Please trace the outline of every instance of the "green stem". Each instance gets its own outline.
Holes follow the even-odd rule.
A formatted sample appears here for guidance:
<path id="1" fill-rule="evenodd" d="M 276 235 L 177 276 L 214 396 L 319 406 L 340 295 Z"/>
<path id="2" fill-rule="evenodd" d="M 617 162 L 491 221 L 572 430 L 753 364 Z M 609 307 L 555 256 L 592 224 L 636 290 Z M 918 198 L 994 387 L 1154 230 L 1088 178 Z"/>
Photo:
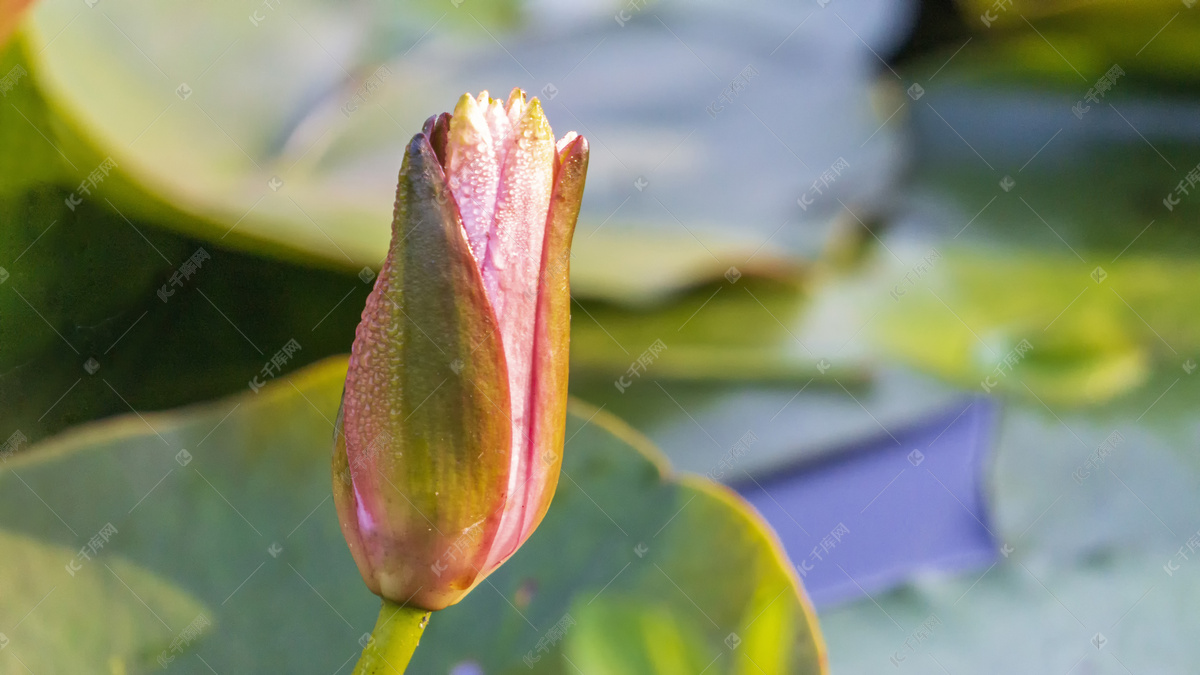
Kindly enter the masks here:
<path id="1" fill-rule="evenodd" d="M 385 675 L 403 674 L 417 646 L 429 618 L 430 612 L 426 610 L 399 605 L 385 599 L 382 604 L 379 617 L 369 643 L 364 650 L 354 671 L 354 675 Z"/>

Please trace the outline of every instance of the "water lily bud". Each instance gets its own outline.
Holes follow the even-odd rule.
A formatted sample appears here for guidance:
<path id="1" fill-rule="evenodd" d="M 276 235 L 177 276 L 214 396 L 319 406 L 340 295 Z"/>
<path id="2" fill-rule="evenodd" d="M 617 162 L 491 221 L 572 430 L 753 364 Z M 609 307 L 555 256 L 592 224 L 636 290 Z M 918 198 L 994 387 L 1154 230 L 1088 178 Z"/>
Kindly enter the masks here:
<path id="1" fill-rule="evenodd" d="M 570 311 L 568 260 L 588 162 L 587 140 L 571 132 L 556 142 L 539 102 L 514 89 L 507 102 L 464 94 L 453 113 L 432 117 L 408 145 L 399 177 L 390 249 L 365 306 L 353 345 L 335 436 L 333 487 L 341 528 L 363 577 L 372 591 L 393 602 L 434 611 L 455 603 L 516 551 L 542 520 L 557 485 L 564 440 Z"/>

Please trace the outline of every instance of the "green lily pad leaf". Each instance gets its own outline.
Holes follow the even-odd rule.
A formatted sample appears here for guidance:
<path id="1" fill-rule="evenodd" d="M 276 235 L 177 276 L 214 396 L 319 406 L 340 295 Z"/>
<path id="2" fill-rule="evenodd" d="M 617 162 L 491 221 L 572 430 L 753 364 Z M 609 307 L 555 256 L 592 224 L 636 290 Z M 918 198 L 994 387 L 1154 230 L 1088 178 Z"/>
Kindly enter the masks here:
<path id="1" fill-rule="evenodd" d="M 378 599 L 367 591 L 341 536 L 330 495 L 329 461 L 332 427 L 345 376 L 345 359 L 335 358 L 278 379 L 258 392 L 181 410 L 122 417 L 77 428 L 7 460 L 0 473 L 0 525 L 57 546 L 76 547 L 75 532 L 94 532 L 110 521 L 121 532 L 104 548 L 182 587 L 212 609 L 213 637 L 195 646 L 196 657 L 177 660 L 170 668 L 179 672 L 335 672 L 357 657 L 378 613 Z M 700 479 L 671 477 L 661 457 L 645 440 L 604 413 L 576 404 L 569 415 L 563 480 L 545 521 L 526 546 L 464 601 L 433 616 L 411 672 L 445 672 L 464 661 L 476 661 L 488 672 L 525 672 L 525 656 L 539 656 L 536 673 L 569 673 L 577 639 L 585 662 L 598 645 L 621 645 L 611 618 L 632 606 L 644 609 L 650 631 L 673 636 L 680 664 L 716 662 L 709 672 L 745 672 L 748 656 L 772 673 L 821 673 L 824 653 L 815 620 L 795 574 L 766 524 L 732 493 Z M 636 645 L 634 654 L 614 662 L 640 664 Z M 0 607 L 13 613 L 5 594 Z"/>
<path id="2" fill-rule="evenodd" d="M 926 160 L 918 169 L 908 215 L 883 237 L 884 246 L 861 267 L 816 290 L 814 307 L 830 306 L 830 297 L 858 298 L 842 305 L 871 323 L 864 332 L 877 358 L 902 362 L 977 391 L 998 391 L 1055 405 L 1087 405 L 1111 400 L 1138 387 L 1160 369 L 1177 370 L 1200 350 L 1200 327 L 1191 290 L 1200 278 L 1195 252 L 1200 244 L 1194 223 L 1200 215 L 1200 201 L 1176 188 L 1194 166 L 1199 146 L 1167 125 L 1152 134 L 1145 121 L 1149 115 L 1170 115 L 1173 108 L 1146 100 L 1113 101 L 1082 121 L 1069 112 L 1080 82 L 1055 88 L 1003 87 L 990 73 L 979 82 L 956 77 L 957 57 L 930 93 L 933 108 L 916 109 L 918 127 L 930 122 L 944 126 L 933 110 L 971 111 L 986 118 L 968 135 L 971 149 L 953 135 L 932 134 Z M 1062 116 L 1025 114 L 1030 109 L 1060 111 Z M 948 113 L 949 122 L 958 124 L 964 112 Z M 945 63 L 945 59 L 934 59 L 929 72 Z M 1135 127 L 1147 128 L 1148 139 L 1141 138 Z M 974 40 L 962 55 L 982 45 Z"/>
<path id="3" fill-rule="evenodd" d="M 21 76 L 0 109 L 0 205 L 0 442 L 16 431 L 33 443 L 74 424 L 125 412 L 164 409 L 244 390 L 280 347 L 295 338 L 302 348 L 287 363 L 288 371 L 347 349 L 360 318 L 363 300 L 375 279 L 373 273 L 348 275 L 269 260 L 221 245 L 183 236 L 125 212 L 112 201 L 105 182 L 87 196 L 78 192 L 79 177 L 55 147 L 60 129 L 29 77 Z M 28 66 L 16 45 L 0 50 L 0 74 Z M 188 270 L 189 261 L 201 251 L 200 267 Z M 80 203 L 67 204 L 74 192 Z"/>
<path id="4" fill-rule="evenodd" d="M 805 306 L 805 293 L 795 281 L 736 279 L 699 287 L 667 302 L 634 310 L 596 301 L 579 301 L 572 325 L 572 373 L 596 373 L 620 378 L 651 346 L 659 346 L 654 353 L 652 372 L 659 377 L 706 380 L 757 380 L 792 381 L 817 375 L 820 356 L 811 349 L 798 319 Z"/>
<path id="5" fill-rule="evenodd" d="M 712 383 L 649 377 L 653 381 L 640 381 L 620 394 L 612 379 L 576 377 L 571 382 L 572 394 L 604 406 L 605 410 L 625 419 L 652 439 L 681 471 L 713 475 L 729 481 L 747 480 L 746 476 L 782 470 L 859 445 L 881 435 L 881 429 L 901 428 L 912 421 L 936 415 L 963 398 L 962 389 L 948 386 L 938 379 L 901 368 L 888 367 L 877 370 L 865 383 L 841 376 L 808 378 L 792 383 Z M 733 472 L 725 472 L 721 462 L 750 428 L 755 436 L 752 451 L 740 458 Z"/>
<path id="6" fill-rule="evenodd" d="M 373 98 L 386 80 L 420 76 L 380 65 L 405 45 L 414 46 L 436 25 L 485 38 L 492 31 L 516 24 L 517 4 L 509 0 L 483 0 L 460 12 L 436 2 L 417 2 L 402 11 L 387 3 L 368 3 L 352 13 L 336 3 L 306 2 L 281 8 L 269 5 L 254 7 L 225 2 L 198 12 L 181 2 L 137 10 L 117 4 L 83 7 L 71 2 L 41 2 L 32 8 L 23 30 L 23 62 L 55 109 L 56 143 L 81 180 L 108 157 L 117 169 L 103 180 L 107 190 L 123 211 L 211 241 L 223 237 L 242 248 L 356 271 L 381 260 L 389 237 L 388 219 L 400 149 L 411 134 L 397 133 L 387 114 L 403 119 L 415 133 L 429 111 L 425 101 L 403 96 L 392 111 L 366 110 L 366 98 Z M 360 134 L 347 134 L 346 124 L 354 113 L 356 125 L 370 115 L 387 124 L 388 149 Z M 163 25 L 182 26 L 208 46 L 202 49 L 178 49 L 187 40 L 161 40 Z M 238 110 L 229 107 L 234 100 L 246 102 Z M 83 64 L 78 57 L 86 52 L 94 55 Z"/>
<path id="7" fill-rule="evenodd" d="M 1200 267 L 1189 258 L 1152 255 L 1128 255 L 1104 261 L 1102 266 L 1024 249 L 1003 254 L 979 246 L 961 245 L 922 248 L 914 242 L 890 241 L 889 252 L 879 252 L 866 269 L 844 275 L 818 290 L 813 307 L 830 307 L 834 298 L 857 297 L 859 302 L 839 305 L 841 310 L 856 313 L 863 326 L 867 353 L 877 360 L 899 362 L 962 387 L 982 392 L 1000 392 L 1056 405 L 1080 406 L 1107 402 L 1142 385 L 1156 370 L 1177 369 L 1200 348 L 1200 324 L 1188 307 L 1193 303 L 1187 290 L 1200 282 Z"/>
<path id="8" fill-rule="evenodd" d="M 0 283 L 0 440 L 17 430 L 34 442 L 73 424 L 135 409 L 145 413 L 241 390 L 279 346 L 294 338 L 302 345 L 295 367 L 347 349 L 373 275 L 354 276 L 307 268 L 228 249 L 218 236 L 219 247 L 169 231 L 124 210 L 108 179 L 73 210 L 64 205 L 80 178 L 40 131 L 59 144 L 66 133 L 28 78 L 22 78 L 0 109 L 0 131 L 16 151 L 0 156 L 0 192 L 0 252 L 0 264 L 10 276 Z M 585 394 L 600 405 L 618 392 L 611 385 L 658 338 L 666 345 L 652 367 L 655 377 L 715 382 L 765 380 L 785 389 L 814 377 L 859 382 L 868 366 L 860 346 L 845 339 L 861 329 L 824 313 L 820 321 L 804 321 L 806 289 L 778 269 L 770 280 L 713 268 L 713 259 L 701 248 L 700 258 L 668 276 L 689 281 L 714 275 L 721 281 L 694 289 L 670 301 L 640 306 L 631 314 L 610 304 L 585 300 L 576 307 L 572 352 L 573 374 L 596 378 L 602 386 Z M 644 267 L 668 248 L 668 237 L 649 247 L 621 244 L 604 229 L 579 236 L 607 257 L 604 269 L 636 257 Z M 201 248 L 213 256 L 183 287 L 169 284 L 180 263 Z M 574 283 L 596 288 L 595 265 L 573 265 Z M 661 410 L 690 424 L 672 401 L 653 388 Z M 16 45 L 0 57 L 0 72 L 23 63 Z M 639 407 L 626 405 L 643 392 L 620 395 L 621 415 L 638 415 Z M 628 268 L 613 279 L 636 280 L 645 276 Z M 617 294 L 649 300 L 632 285 Z M 675 288 L 664 279 L 647 284 L 646 289 Z M 705 460 L 683 466 L 706 471 L 714 462 Z M 822 433 L 809 436 L 823 442 L 835 425 L 824 425 Z M 778 411 L 796 392 L 792 387 L 773 408 Z M 89 281 L 99 276 L 112 281 L 99 287 Z M 99 372 L 84 370 L 94 356 Z M 164 285 L 172 295 L 166 300 L 157 295 Z M 823 357 L 833 364 L 821 374 Z M 765 247 L 754 260 L 767 260 Z M 847 397 L 854 414 L 862 410 Z"/>
<path id="9" fill-rule="evenodd" d="M 959 0 L 967 27 L 975 32 L 988 34 L 987 42 L 963 53 L 964 58 L 954 68 L 961 72 L 986 73 L 1010 79 L 1051 79 L 1076 86 L 1080 85 L 1079 72 L 1096 79 L 1115 63 L 1120 63 L 1141 84 L 1169 82 L 1195 83 L 1196 77 L 1194 65 L 1200 54 L 1200 15 L 1186 11 L 1187 5 L 1176 0 L 1152 0 L 1136 3 L 1105 0 L 1082 3 L 1019 1 L 1006 6 L 987 0 Z M 1168 22 L 1173 24 L 1170 31 L 1162 30 Z"/>
<path id="10" fill-rule="evenodd" d="M 189 646 L 205 637 L 212 625 L 212 611 L 185 590 L 106 551 L 103 540 L 95 550 L 88 548 L 85 555 L 71 548 L 40 542 L 24 535 L 0 530 L 0 584 L 5 590 L 0 605 L 5 632 L 0 633 L 0 671 L 7 673 L 33 672 L 38 673 L 63 672 L 104 675 L 156 670 L 178 658 L 188 659 Z M 129 533 L 118 530 L 101 538 L 116 541 Z"/>
<path id="11" fill-rule="evenodd" d="M 212 609 L 213 637 L 196 646 L 197 656 L 175 661 L 170 671 L 186 673 L 235 672 L 331 672 L 362 649 L 356 641 L 372 627 L 379 605 L 362 582 L 342 538 L 332 504 L 329 465 L 333 419 L 340 396 L 345 365 L 340 361 L 295 375 L 286 374 L 257 393 L 174 412 L 128 415 L 75 428 L 9 459 L 0 475 L 0 526 L 77 549 L 74 533 L 94 533 L 110 521 L 123 536 L 115 536 L 105 548 L 179 585 Z"/>
<path id="12" fill-rule="evenodd" d="M 820 283 L 809 284 L 792 275 L 783 274 L 772 277 L 751 277 L 729 274 L 719 281 L 695 287 L 668 300 L 642 306 L 617 305 L 597 300 L 577 300 L 572 329 L 572 375 L 638 379 L 643 372 L 654 377 L 710 382 L 802 383 L 811 378 L 862 381 L 881 365 L 876 352 L 862 339 L 871 315 L 860 316 L 859 308 L 871 306 L 877 297 L 831 297 Z"/>
<path id="13" fill-rule="evenodd" d="M 925 576 L 896 591 L 823 612 L 822 625 L 829 640 L 833 668 L 840 672 L 885 672 L 896 660 L 905 672 L 966 672 L 996 675 L 1018 672 L 1086 672 L 1096 673 L 1187 672 L 1200 655 L 1189 618 L 1200 595 L 1200 564 L 1195 554 L 1200 503 L 1200 456 L 1194 451 L 1200 428 L 1195 412 L 1200 396 L 1200 376 L 1176 369 L 1174 373 L 1156 376 L 1120 399 L 1084 410 L 1049 409 L 1035 401 L 1015 401 L 1003 414 L 988 488 L 993 513 L 989 521 L 1004 553 L 991 568 L 949 576 Z M 1030 644 L 1031 649 L 1011 649 L 1012 644 Z"/>
<path id="14" fill-rule="evenodd" d="M 837 175 L 852 164 L 863 180 L 837 198 L 868 214 L 877 210 L 902 156 L 896 139 L 869 114 L 868 77 L 853 58 L 842 61 L 846 84 L 809 109 L 810 96 L 757 108 L 763 117 L 717 127 L 710 113 L 685 102 L 711 96 L 703 85 L 688 83 L 688 94 L 631 94 L 596 75 L 673 52 L 677 39 L 670 31 L 624 31 L 601 5 L 560 8 L 510 0 L 474 0 L 465 8 L 429 0 L 400 8 L 393 3 L 366 0 L 350 8 L 325 0 L 302 0 L 284 7 L 249 7 L 223 0 L 201 12 L 178 1 L 140 8 L 111 3 L 80 11 L 76 0 L 43 0 L 32 9 L 24 31 L 25 53 L 33 79 L 55 109 L 62 148 L 84 175 L 110 156 L 118 169 L 104 184 L 120 209 L 196 237 L 268 255 L 350 270 L 378 265 L 386 251 L 395 178 L 404 144 L 429 114 L 448 108 L 465 89 L 523 86 L 549 103 L 559 95 L 550 75 L 563 85 L 574 74 L 556 68 L 579 53 L 577 81 L 597 84 L 590 95 L 555 99 L 553 120 L 560 133 L 574 127 L 610 148 L 594 157 L 590 201 L 573 258 L 576 293 L 643 304 L 721 277 L 736 266 L 741 274 L 769 273 L 821 255 L 841 220 L 832 196 L 815 209 L 762 195 L 788 193 L 816 178 L 826 163 L 797 169 L 791 147 L 804 136 L 794 111 L 834 125 L 819 154 L 849 152 L 832 138 L 874 138 L 872 145 L 835 159 Z M 827 71 L 805 67 L 812 59 L 780 53 L 758 67 L 795 78 L 788 90 L 798 92 L 829 77 Z M 730 184 L 753 208 L 690 189 L 704 180 Z M 727 24 L 726 10 L 711 6 L 692 30 L 702 35 Z M 765 27 L 792 22 L 796 9 L 778 6 L 753 19 Z M 750 156 L 769 163 L 751 179 L 740 168 Z M 575 50 L 594 37 L 610 44 L 593 55 Z M 751 40 L 719 49 L 751 55 L 758 44 Z M 657 195 L 635 170 L 657 169 Z M 689 56 L 664 64 L 668 71 L 691 66 Z M 768 134 L 731 132 L 761 122 Z M 859 50 L 857 36 L 839 37 Z M 824 111 L 858 111 L 831 118 Z"/>
<path id="15" fill-rule="evenodd" d="M 599 675 L 617 675 L 625 673 L 657 673 L 663 675 L 685 675 L 700 672 L 708 665 L 703 659 L 704 650 L 703 629 L 692 618 L 675 616 L 668 607 L 658 607 L 639 598 L 619 597 L 598 598 L 593 604 L 581 604 L 573 613 L 580 618 L 579 628 L 570 637 L 567 648 L 569 660 L 583 672 Z"/>
<path id="16" fill-rule="evenodd" d="M 346 350 L 352 339 L 372 277 L 362 278 L 271 261 L 173 234 L 140 220 L 126 220 L 101 201 L 88 200 L 72 211 L 62 205 L 70 190 L 49 186 L 0 199 L 0 442 L 18 431 L 32 443 L 77 423 L 118 414 L 163 409 L 245 390 L 280 348 L 294 338 L 301 347 L 287 363 L 287 371 Z M 177 271 L 201 250 L 204 263 L 184 280 Z"/>
<path id="17" fill-rule="evenodd" d="M 29 62 L 25 57 L 19 39 L 5 45 L 0 39 L 0 78 L 11 77 L 9 87 L 3 97 L 6 105 L 0 108 L 0 142 L 6 150 L 0 157 L 0 197 L 8 198 L 18 196 L 31 188 L 51 182 L 64 176 L 67 170 L 62 158 L 51 144 L 37 132 L 54 133 L 47 123 L 47 108 L 32 81 Z M 5 217 L 3 232 L 13 226 Z M 3 265 L 12 261 L 4 260 Z"/>
<path id="18" fill-rule="evenodd" d="M 697 287 L 754 275 L 770 279 L 791 279 L 804 266 L 784 247 L 758 241 L 748 233 L 711 228 L 705 235 L 708 243 L 701 247 L 686 231 L 666 231 L 657 223 L 641 221 L 606 227 L 590 222 L 586 211 L 581 217 L 583 226 L 577 232 L 571 256 L 571 281 L 574 296 L 599 299 L 645 310 L 663 303 L 678 304 L 680 295 L 689 294 Z M 714 259 L 710 250 L 720 251 L 724 262 Z M 727 261 L 738 261 L 739 267 L 730 267 Z"/>
<path id="19" fill-rule="evenodd" d="M 1063 264 L 1063 260 L 1031 254 L 997 259 L 978 251 L 946 251 L 945 263 L 927 278 L 925 292 L 915 292 L 903 303 L 889 303 L 879 321 L 880 346 L 926 370 L 967 386 L 1041 396 L 1049 402 L 1070 403 L 1101 402 L 1142 383 L 1153 360 L 1175 357 L 1129 305 L 1140 307 L 1146 320 L 1170 330 L 1176 346 L 1200 346 L 1200 341 L 1173 306 L 1184 297 L 1173 293 L 1163 283 L 1166 272 L 1155 260 L 1132 258 L 1108 264 L 1104 286 L 1089 278 L 1085 267 Z M 1169 275 L 1177 280 L 1197 276 L 1196 265 L 1177 261 L 1171 265 Z M 1012 357 L 1024 341 L 1023 355 Z M 1008 280 L 1003 286 L 995 284 L 996 277 Z"/>

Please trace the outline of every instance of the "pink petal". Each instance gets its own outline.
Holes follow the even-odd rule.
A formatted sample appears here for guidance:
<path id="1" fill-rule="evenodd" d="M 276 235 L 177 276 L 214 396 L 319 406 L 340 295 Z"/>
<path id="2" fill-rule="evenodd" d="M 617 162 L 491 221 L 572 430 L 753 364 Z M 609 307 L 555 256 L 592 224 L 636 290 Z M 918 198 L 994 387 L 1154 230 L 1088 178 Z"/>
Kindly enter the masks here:
<path id="1" fill-rule="evenodd" d="M 519 127 L 526 105 L 525 92 L 518 88 L 514 88 L 510 94 L 508 99 L 506 111 L 512 128 L 515 129 Z"/>
<path id="2" fill-rule="evenodd" d="M 485 114 L 490 132 L 493 140 L 493 145 L 498 165 L 502 167 L 506 159 L 509 143 L 512 136 L 513 127 L 501 101 L 493 99 L 489 104 Z"/>
<path id="3" fill-rule="evenodd" d="M 510 98 L 510 113 L 519 104 L 523 111 L 514 129 L 501 175 L 494 225 L 483 269 L 483 277 L 498 318 L 508 369 L 512 408 L 513 441 L 507 505 L 485 570 L 508 557 L 519 545 L 530 486 L 526 485 L 527 467 L 538 460 L 529 433 L 530 399 L 536 314 L 546 221 L 553 184 L 555 153 L 553 134 L 536 98 L 525 105 L 521 95 Z"/>
<path id="4" fill-rule="evenodd" d="M 530 435 L 537 457 L 526 469 L 529 488 L 525 491 L 526 506 L 521 528 L 520 541 L 527 539 L 543 518 L 555 493 L 564 449 L 570 333 L 569 261 L 571 244 L 583 194 L 589 156 L 587 140 L 570 131 L 558 144 L 553 193 L 545 228 L 534 349 L 534 367 L 531 394 Z"/>
<path id="5" fill-rule="evenodd" d="M 447 182 L 460 211 L 471 251 L 478 264 L 485 260 L 489 236 L 495 212 L 497 192 L 500 179 L 500 165 L 497 160 L 494 142 L 483 110 L 476 99 L 465 93 L 459 100 L 450 123 L 446 163 Z"/>

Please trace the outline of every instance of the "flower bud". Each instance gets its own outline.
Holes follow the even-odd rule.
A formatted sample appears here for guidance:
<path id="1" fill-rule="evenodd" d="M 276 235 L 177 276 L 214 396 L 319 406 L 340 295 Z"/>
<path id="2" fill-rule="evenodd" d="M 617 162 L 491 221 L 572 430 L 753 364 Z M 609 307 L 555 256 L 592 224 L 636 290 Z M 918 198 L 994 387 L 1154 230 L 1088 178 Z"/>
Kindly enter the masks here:
<path id="1" fill-rule="evenodd" d="M 516 551 L 542 521 L 557 484 L 564 442 L 570 310 L 568 279 L 570 244 L 579 210 L 588 159 L 587 140 L 571 132 L 556 142 L 538 101 L 515 89 L 507 101 L 463 95 L 453 113 L 432 117 L 408 145 L 399 177 L 390 249 L 367 302 L 354 341 L 334 439 L 333 490 L 341 527 L 361 574 L 372 591 L 392 601 L 434 611 L 455 603 Z"/>

